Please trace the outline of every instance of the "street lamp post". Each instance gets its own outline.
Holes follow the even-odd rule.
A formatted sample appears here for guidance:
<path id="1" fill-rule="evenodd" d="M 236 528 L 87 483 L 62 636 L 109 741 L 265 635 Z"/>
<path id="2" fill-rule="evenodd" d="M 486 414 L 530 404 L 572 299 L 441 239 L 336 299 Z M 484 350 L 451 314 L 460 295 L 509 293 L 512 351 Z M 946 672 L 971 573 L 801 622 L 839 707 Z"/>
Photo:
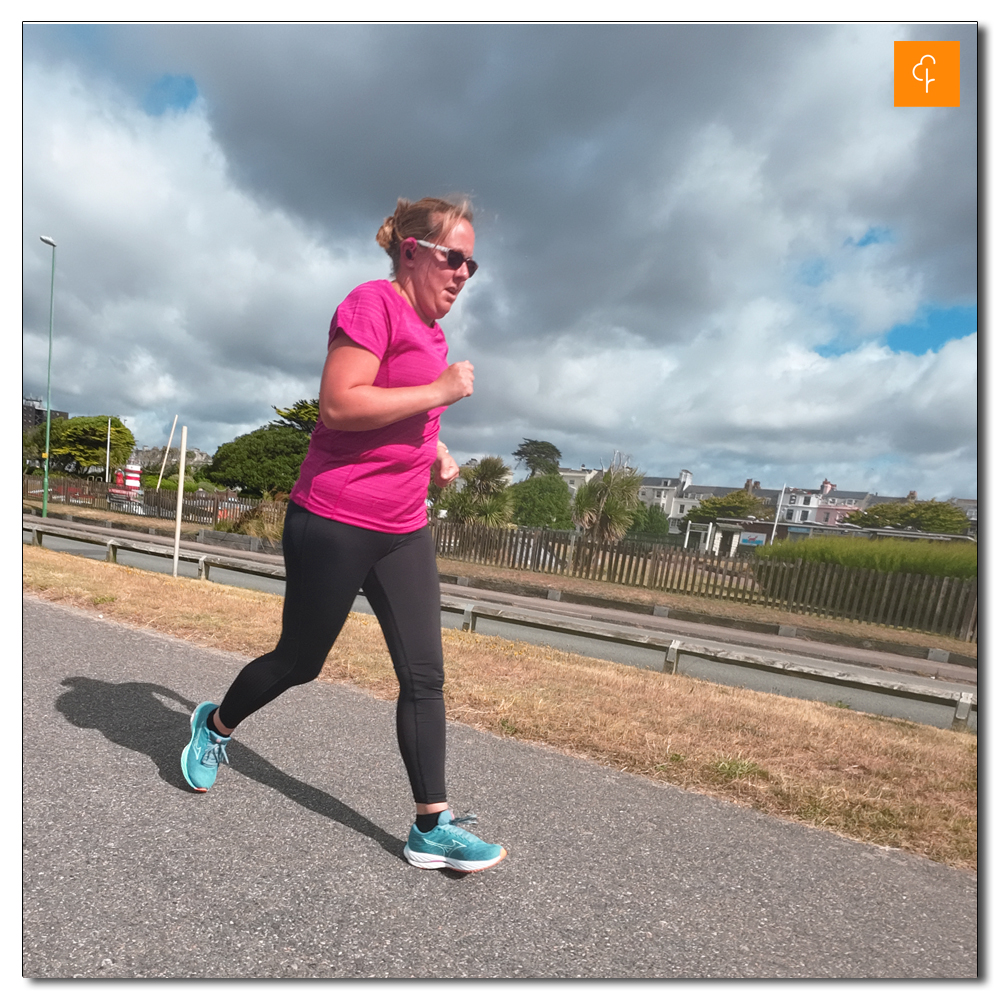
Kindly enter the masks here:
<path id="1" fill-rule="evenodd" d="M 51 370 L 54 306 L 54 282 L 56 259 L 56 243 L 52 238 L 45 236 L 40 236 L 41 241 L 52 248 L 51 261 L 50 306 L 48 345 L 48 358 L 46 404 L 46 431 L 44 459 L 43 492 L 42 517 L 47 517 L 47 511 L 49 491 L 49 460 L 51 421 Z"/>

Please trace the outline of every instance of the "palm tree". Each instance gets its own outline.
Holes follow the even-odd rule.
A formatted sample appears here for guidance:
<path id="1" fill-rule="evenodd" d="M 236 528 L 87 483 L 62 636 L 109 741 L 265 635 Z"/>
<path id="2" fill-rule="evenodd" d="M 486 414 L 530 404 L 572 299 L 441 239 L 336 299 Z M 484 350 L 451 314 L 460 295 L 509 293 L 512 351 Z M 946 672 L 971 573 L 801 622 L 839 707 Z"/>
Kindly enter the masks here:
<path id="1" fill-rule="evenodd" d="M 485 456 L 476 464 L 463 467 L 460 475 L 465 487 L 448 497 L 447 507 L 449 520 L 461 523 L 478 524 L 490 527 L 503 527 L 510 522 L 513 506 L 513 499 L 508 490 L 510 470 L 499 457 Z"/>
<path id="2" fill-rule="evenodd" d="M 634 518 L 634 512 L 639 504 L 639 491 L 643 477 L 642 472 L 628 465 L 628 457 L 616 452 L 609 467 L 578 489 L 573 502 L 573 520 L 591 539 L 601 542 L 617 541 L 624 537 Z"/>
<path id="3" fill-rule="evenodd" d="M 506 492 L 477 499 L 475 505 L 471 523 L 482 525 L 488 527 L 505 527 L 510 525 L 513 506 L 513 498 Z"/>
<path id="4" fill-rule="evenodd" d="M 461 472 L 461 477 L 466 483 L 465 489 L 471 491 L 472 495 L 478 498 L 482 498 L 501 495 L 507 488 L 511 471 L 503 462 L 500 457 L 492 456 L 484 456 L 477 464 L 464 467 Z"/>

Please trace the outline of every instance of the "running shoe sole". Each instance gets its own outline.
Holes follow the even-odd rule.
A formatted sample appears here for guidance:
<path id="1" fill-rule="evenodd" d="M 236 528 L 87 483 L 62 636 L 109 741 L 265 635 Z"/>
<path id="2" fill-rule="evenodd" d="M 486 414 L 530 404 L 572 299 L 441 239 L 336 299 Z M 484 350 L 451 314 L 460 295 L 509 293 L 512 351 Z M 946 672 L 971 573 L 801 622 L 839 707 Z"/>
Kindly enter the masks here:
<path id="1" fill-rule="evenodd" d="M 405 845 L 403 851 L 404 856 L 411 865 L 423 869 L 433 869 L 448 868 L 460 872 L 474 872 L 484 870 L 494 866 L 504 859 L 507 855 L 506 849 L 502 848 L 498 857 L 492 859 L 467 861 L 446 857 L 442 855 L 416 852 L 411 850 L 408 845 Z"/>

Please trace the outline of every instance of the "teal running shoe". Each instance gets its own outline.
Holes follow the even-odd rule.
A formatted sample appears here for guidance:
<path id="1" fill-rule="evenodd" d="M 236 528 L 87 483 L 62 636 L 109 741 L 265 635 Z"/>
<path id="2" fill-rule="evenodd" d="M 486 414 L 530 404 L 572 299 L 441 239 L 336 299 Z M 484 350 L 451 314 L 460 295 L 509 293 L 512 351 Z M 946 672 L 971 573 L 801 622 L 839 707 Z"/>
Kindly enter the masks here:
<path id="1" fill-rule="evenodd" d="M 423 869 L 449 868 L 461 872 L 479 871 L 496 865 L 508 854 L 501 845 L 486 843 L 464 829 L 456 825 L 451 811 L 445 810 L 439 815 L 437 825 L 427 833 L 422 833 L 415 824 L 411 828 L 403 853 L 410 864 Z"/>
<path id="2" fill-rule="evenodd" d="M 210 702 L 203 702 L 196 707 L 191 717 L 192 738 L 182 752 L 181 759 L 182 772 L 187 783 L 196 791 L 207 792 L 215 781 L 220 763 L 229 763 L 225 747 L 232 739 L 219 736 L 207 728 L 207 720 L 218 706 Z"/>

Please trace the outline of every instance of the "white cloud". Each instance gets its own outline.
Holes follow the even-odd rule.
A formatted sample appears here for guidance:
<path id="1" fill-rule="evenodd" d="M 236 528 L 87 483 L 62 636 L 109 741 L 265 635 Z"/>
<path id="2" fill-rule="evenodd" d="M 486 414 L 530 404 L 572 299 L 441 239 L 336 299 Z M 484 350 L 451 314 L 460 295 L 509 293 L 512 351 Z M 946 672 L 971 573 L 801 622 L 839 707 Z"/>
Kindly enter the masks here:
<path id="1" fill-rule="evenodd" d="M 449 446 L 460 456 L 513 451 L 521 437 L 547 438 L 562 448 L 566 461 L 596 463 L 620 449 L 633 455 L 651 475 L 691 468 L 699 482 L 819 483 L 825 474 L 845 489 L 972 495 L 975 491 L 976 337 L 966 338 L 918 358 L 879 346 L 880 335 L 914 316 L 940 288 L 975 289 L 956 261 L 975 254 L 975 234 L 957 211 L 971 196 L 951 182 L 974 158 L 974 120 L 902 113 L 891 105 L 892 25 L 762 31 L 755 76 L 725 62 L 759 36 L 747 34 L 677 71 L 636 64 L 634 94 L 614 66 L 574 59 L 567 34 L 552 51 L 560 72 L 518 62 L 498 41 L 481 78 L 473 44 L 462 50 L 469 87 L 436 95 L 396 128 L 379 128 L 388 91 L 375 73 L 342 98 L 338 62 L 319 58 L 347 36 L 285 31 L 270 60 L 239 60 L 239 51 L 263 52 L 265 38 L 249 31 L 217 35 L 228 55 L 216 61 L 202 35 L 196 65 L 173 68 L 209 80 L 188 112 L 151 119 L 125 90 L 79 71 L 27 61 L 25 72 L 25 390 L 44 388 L 49 256 L 36 235 L 49 232 L 60 242 L 52 402 L 72 412 L 126 412 L 143 444 L 164 440 L 175 412 L 189 425 L 192 444 L 208 449 L 271 418 L 270 406 L 315 394 L 330 315 L 351 286 L 387 273 L 387 260 L 371 238 L 382 216 L 369 203 L 412 191 L 412 175 L 484 192 L 476 255 L 485 265 L 445 323 L 453 358 L 476 363 L 477 391 L 444 417 Z M 438 123 L 447 97 L 447 118 L 462 128 L 430 130 L 436 141 L 423 145 L 403 130 Z M 851 351 L 822 358 L 814 348 L 836 339 Z M 173 28 L 165 45 L 175 59 L 187 40 Z M 359 213 L 372 220 L 363 239 L 351 227 Z M 378 51 L 383 36 L 351 35 Z M 534 36 L 519 28 L 517 54 Z"/>
<path id="2" fill-rule="evenodd" d="M 263 206 L 233 184 L 223 153 L 214 140 L 202 106 L 157 118 L 146 115 L 121 92 L 85 80 L 70 70 L 46 71 L 28 64 L 25 74 L 25 296 L 25 388 L 44 386 L 44 360 L 47 350 L 48 250 L 36 240 L 39 232 L 57 239 L 56 316 L 53 361 L 53 405 L 74 412 L 130 412 L 139 440 L 155 441 L 166 434 L 175 411 L 190 425 L 190 440 L 211 447 L 274 416 L 269 406 L 315 394 L 329 320 L 338 300 L 357 282 L 386 271 L 386 258 L 380 249 L 323 243 L 307 225 L 278 209 Z"/>

